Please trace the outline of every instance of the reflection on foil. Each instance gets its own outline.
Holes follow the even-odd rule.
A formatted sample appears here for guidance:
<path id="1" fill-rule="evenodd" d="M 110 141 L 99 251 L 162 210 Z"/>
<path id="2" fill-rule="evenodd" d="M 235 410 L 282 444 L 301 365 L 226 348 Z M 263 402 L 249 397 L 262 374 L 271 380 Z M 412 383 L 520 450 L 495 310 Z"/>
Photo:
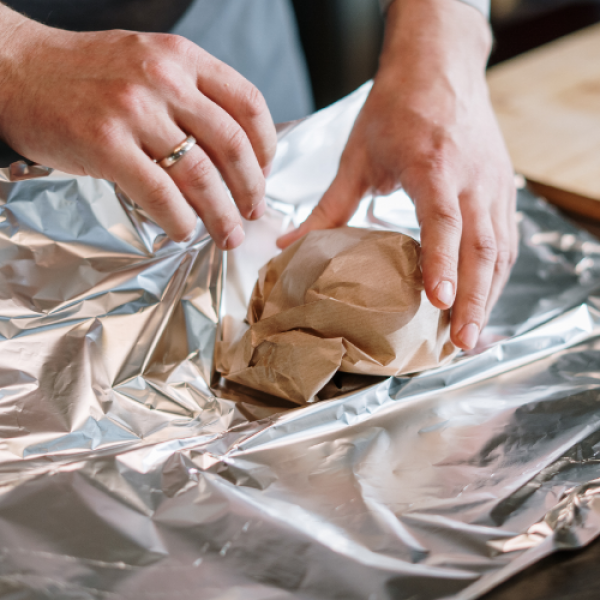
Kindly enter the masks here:
<path id="1" fill-rule="evenodd" d="M 15 182 L 0 170 L 0 598 L 357 599 L 472 599 L 555 549 L 581 546 L 600 533 L 600 271 L 598 242 L 525 191 L 519 197 L 521 255 L 486 332 L 487 343 L 475 353 L 415 377 L 332 381 L 327 400 L 302 408 L 223 384 L 214 376 L 212 360 L 215 338 L 236 332 L 259 267 L 277 252 L 274 241 L 285 228 L 303 218 L 333 177 L 343 144 L 369 88 L 363 88 L 346 100 L 282 132 L 278 155 L 268 186 L 270 208 L 265 218 L 247 225 L 247 244 L 228 255 L 228 267 L 199 222 L 193 242 L 176 245 L 108 183 L 54 173 L 45 178 Z M 418 226 L 409 199 L 401 191 L 388 198 L 365 199 L 352 224 L 401 231 L 418 237 Z"/>
<path id="2" fill-rule="evenodd" d="M 10 181 L 19 181 L 49 176 L 54 171 L 51 168 L 36 164 L 30 164 L 23 160 L 11 164 L 7 172 L 9 177 Z"/>

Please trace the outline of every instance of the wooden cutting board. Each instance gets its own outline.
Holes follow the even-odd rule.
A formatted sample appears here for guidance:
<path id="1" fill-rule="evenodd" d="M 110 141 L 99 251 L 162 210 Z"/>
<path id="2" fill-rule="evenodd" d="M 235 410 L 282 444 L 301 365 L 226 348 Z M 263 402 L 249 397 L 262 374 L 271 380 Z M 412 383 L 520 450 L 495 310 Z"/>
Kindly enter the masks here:
<path id="1" fill-rule="evenodd" d="M 492 101 L 509 149 L 516 170 L 527 178 L 534 190 L 565 209 L 600 220 L 600 25 L 596 25 L 565 37 L 496 66 L 487 71 Z"/>

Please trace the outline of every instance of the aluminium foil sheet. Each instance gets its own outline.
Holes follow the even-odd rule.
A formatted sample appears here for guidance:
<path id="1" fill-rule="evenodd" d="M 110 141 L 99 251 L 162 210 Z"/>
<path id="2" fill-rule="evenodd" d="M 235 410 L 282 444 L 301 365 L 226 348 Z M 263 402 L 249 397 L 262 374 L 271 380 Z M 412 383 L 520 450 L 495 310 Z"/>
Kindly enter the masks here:
<path id="1" fill-rule="evenodd" d="M 346 138 L 369 86 L 303 122 L 282 128 L 276 162 L 268 183 L 269 211 L 262 220 L 248 224 L 245 246 L 225 256 L 216 249 L 200 223 L 190 244 L 176 244 L 107 182 L 55 173 L 40 179 L 10 181 L 8 169 L 0 172 L 0 599 L 84 599 L 397 600 L 472 599 L 555 549 L 581 547 L 600 532 L 600 243 L 562 218 L 544 202 L 524 191 L 519 194 L 520 256 L 477 352 L 460 356 L 449 365 L 414 377 L 337 381 L 328 400 L 300 408 L 220 383 L 213 367 L 214 342 L 238 327 L 260 266 L 276 253 L 275 239 L 290 223 L 302 220 L 333 177 Z M 400 191 L 390 197 L 365 199 L 351 224 L 400 231 L 418 237 L 418 225 L 409 199 Z"/>

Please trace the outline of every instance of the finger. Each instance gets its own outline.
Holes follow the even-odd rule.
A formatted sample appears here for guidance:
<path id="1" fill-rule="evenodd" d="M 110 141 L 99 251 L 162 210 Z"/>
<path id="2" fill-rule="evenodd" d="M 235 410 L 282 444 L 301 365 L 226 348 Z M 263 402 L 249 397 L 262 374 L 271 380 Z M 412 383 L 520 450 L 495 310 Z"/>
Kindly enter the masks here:
<path id="1" fill-rule="evenodd" d="M 198 60 L 197 77 L 198 87 L 207 97 L 220 106 L 236 120 L 245 131 L 252 146 L 261 168 L 267 170 L 275 155 L 277 137 L 274 124 L 265 100 L 257 88 L 232 68 L 202 50 Z"/>
<path id="2" fill-rule="evenodd" d="M 229 251 L 243 243 L 244 233 L 239 213 L 229 198 L 216 168 L 203 149 L 196 145 L 174 164 L 164 171 L 171 178 L 185 199 L 201 218 L 211 236 L 219 248 Z M 162 158 L 169 155 L 172 151 L 187 136 L 173 122 L 168 121 L 158 121 L 153 128 L 146 133 L 147 138 L 144 142 L 144 149 L 152 156 Z"/>
<path id="3" fill-rule="evenodd" d="M 265 177 L 248 138 L 244 130 L 234 119 L 215 103 L 200 94 L 196 94 L 195 100 L 189 109 L 181 108 L 175 116 L 181 129 L 195 136 L 201 146 L 221 173 L 242 215 L 248 219 L 257 219 L 266 211 L 265 194 Z"/>
<path id="4" fill-rule="evenodd" d="M 217 170 L 208 156 L 197 144 L 180 160 L 167 170 L 169 174 L 186 199 L 199 215 L 217 246 L 224 250 L 230 250 L 238 246 L 243 242 L 245 236 L 239 213 L 228 196 Z"/>
<path id="5" fill-rule="evenodd" d="M 278 238 L 277 246 L 283 250 L 310 231 L 339 227 L 347 223 L 354 213 L 367 189 L 366 185 L 362 184 L 358 178 L 349 176 L 346 169 L 341 167 L 336 177 L 308 218 L 296 229 Z"/>
<path id="6" fill-rule="evenodd" d="M 123 147 L 120 155 L 114 155 L 116 159 L 113 164 L 109 166 L 111 177 L 129 198 L 144 209 L 152 219 L 163 228 L 166 234 L 172 239 L 177 242 L 186 240 L 193 234 L 197 220 L 197 216 L 169 175 L 149 158 L 133 141 L 130 145 Z"/>
<path id="7" fill-rule="evenodd" d="M 457 292 L 456 299 L 452 312 L 451 338 L 455 345 L 466 350 L 475 347 L 485 320 L 487 305 L 497 257 L 497 246 L 493 228 L 489 214 L 483 214 L 474 202 L 461 202 L 464 224 L 459 257 Z"/>
<path id="8" fill-rule="evenodd" d="M 462 220 L 458 198 L 449 182 L 429 180 L 423 178 L 420 189 L 412 191 L 419 221 L 421 225 L 421 266 L 426 294 L 433 305 L 441 309 L 449 309 L 454 303 L 457 286 L 457 269 L 462 229 Z"/>
<path id="9" fill-rule="evenodd" d="M 497 242 L 497 257 L 493 279 L 486 309 L 486 323 L 508 280 L 518 252 L 518 234 L 515 215 L 516 201 L 516 190 L 512 187 L 505 191 L 503 195 L 498 199 L 498 204 L 506 208 L 493 220 L 495 234 Z"/>

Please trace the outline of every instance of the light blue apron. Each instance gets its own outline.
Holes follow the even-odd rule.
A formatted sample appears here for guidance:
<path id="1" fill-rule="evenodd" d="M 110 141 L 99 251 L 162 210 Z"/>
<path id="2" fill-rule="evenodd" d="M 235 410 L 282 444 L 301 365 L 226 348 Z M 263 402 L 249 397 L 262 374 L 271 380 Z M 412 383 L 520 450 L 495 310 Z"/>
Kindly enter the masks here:
<path id="1" fill-rule="evenodd" d="M 191 40 L 216 57 L 233 67 L 253 83 L 264 95 L 276 122 L 293 120 L 308 115 L 313 108 L 308 75 L 300 45 L 293 11 L 289 0 L 195 0 L 172 31 Z"/>

